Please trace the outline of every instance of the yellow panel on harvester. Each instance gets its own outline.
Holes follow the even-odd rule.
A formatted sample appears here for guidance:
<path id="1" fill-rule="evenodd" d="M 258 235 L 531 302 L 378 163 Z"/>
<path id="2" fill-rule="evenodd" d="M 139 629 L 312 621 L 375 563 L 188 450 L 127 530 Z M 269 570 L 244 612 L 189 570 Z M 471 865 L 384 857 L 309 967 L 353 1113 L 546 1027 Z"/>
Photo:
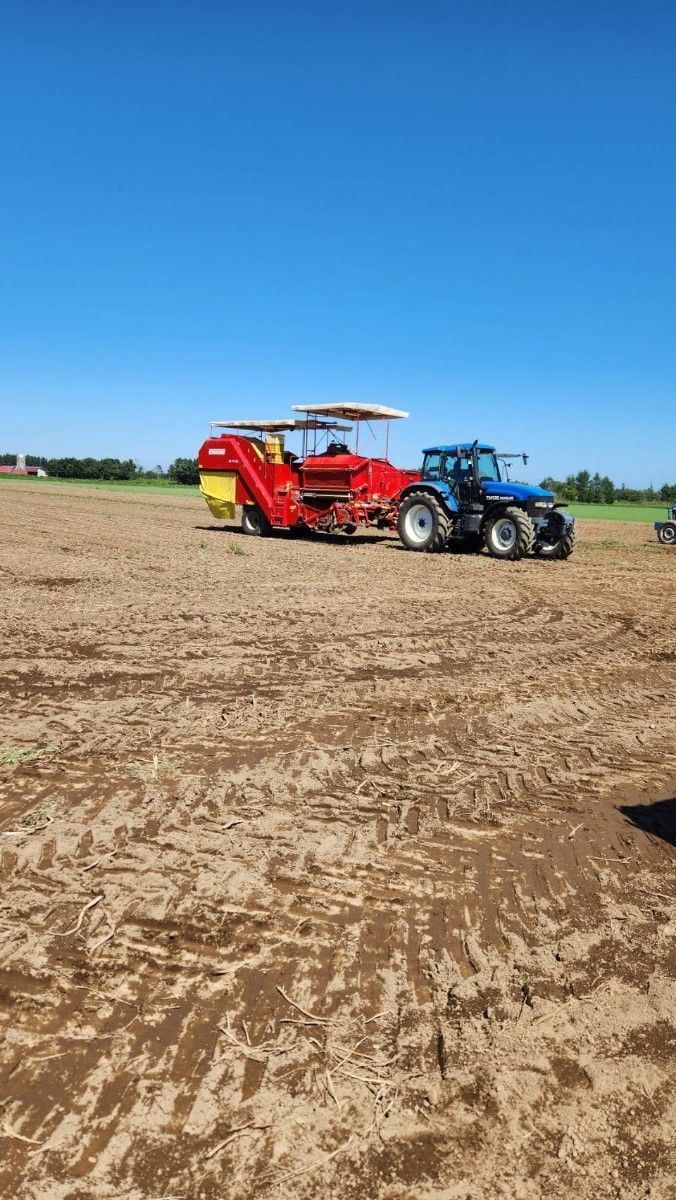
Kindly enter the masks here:
<path id="1" fill-rule="evenodd" d="M 236 472 L 212 471 L 200 471 L 200 490 L 206 501 L 212 514 L 219 519 L 226 520 L 233 520 L 235 516 Z"/>
<path id="2" fill-rule="evenodd" d="M 265 458 L 268 463 L 279 464 L 283 463 L 284 459 L 284 448 L 285 442 L 284 435 L 280 434 L 268 434 L 265 443 Z"/>

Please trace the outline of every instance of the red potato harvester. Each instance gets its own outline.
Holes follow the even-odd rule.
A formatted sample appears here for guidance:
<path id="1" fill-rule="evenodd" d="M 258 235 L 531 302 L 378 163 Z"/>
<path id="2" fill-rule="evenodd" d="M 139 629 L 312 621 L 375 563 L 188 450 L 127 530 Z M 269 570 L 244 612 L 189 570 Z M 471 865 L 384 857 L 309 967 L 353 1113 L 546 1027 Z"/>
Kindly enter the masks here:
<path id="1" fill-rule="evenodd" d="M 210 435 L 199 450 L 200 489 L 213 515 L 222 520 L 234 520 L 236 504 L 242 506 L 242 530 L 249 535 L 262 535 L 273 529 L 308 528 L 316 531 L 354 533 L 359 527 L 396 528 L 397 500 L 402 489 L 419 478 L 418 472 L 396 468 L 384 457 L 368 457 L 359 453 L 360 424 L 386 421 L 386 456 L 390 421 L 409 416 L 407 412 L 379 405 L 337 403 L 293 407 L 304 417 L 269 421 L 219 421 L 210 423 Z M 300 457 L 285 449 L 285 433 L 302 432 L 302 452 Z M 350 433 L 353 427 L 339 422 L 347 420 L 356 424 L 355 449 L 352 453 L 339 435 Z"/>

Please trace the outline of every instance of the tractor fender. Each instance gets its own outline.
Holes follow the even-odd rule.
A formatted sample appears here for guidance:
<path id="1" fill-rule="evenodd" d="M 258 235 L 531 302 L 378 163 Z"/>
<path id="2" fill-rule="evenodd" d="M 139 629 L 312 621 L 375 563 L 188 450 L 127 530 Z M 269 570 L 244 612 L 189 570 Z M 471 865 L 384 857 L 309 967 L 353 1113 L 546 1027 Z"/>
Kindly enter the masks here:
<path id="1" fill-rule="evenodd" d="M 459 513 L 459 506 L 456 497 L 448 485 L 442 481 L 422 480 L 407 485 L 399 495 L 399 504 L 407 496 L 413 492 L 427 492 L 433 495 L 442 502 L 448 512 L 455 514 Z"/>
<path id="2" fill-rule="evenodd" d="M 521 500 L 512 497 L 504 496 L 505 497 L 496 498 L 486 504 L 482 516 L 482 525 L 484 525 L 499 512 L 508 507 L 526 509 L 525 503 Z"/>

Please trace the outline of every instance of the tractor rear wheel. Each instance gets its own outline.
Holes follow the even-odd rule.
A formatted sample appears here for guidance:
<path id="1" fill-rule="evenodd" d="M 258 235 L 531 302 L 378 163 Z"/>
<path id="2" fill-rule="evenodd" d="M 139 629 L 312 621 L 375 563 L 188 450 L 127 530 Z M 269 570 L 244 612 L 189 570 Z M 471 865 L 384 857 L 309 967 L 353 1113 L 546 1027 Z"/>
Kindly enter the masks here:
<path id="1" fill-rule="evenodd" d="M 529 517 L 521 508 L 507 507 L 488 520 L 485 529 L 485 544 L 490 554 L 496 558 L 515 560 L 521 559 L 532 550 L 534 539 L 534 527 Z"/>
<path id="2" fill-rule="evenodd" d="M 658 532 L 658 539 L 662 545 L 672 545 L 676 540 L 676 523 L 671 521 L 666 521 L 661 527 Z"/>
<path id="3" fill-rule="evenodd" d="M 561 560 L 566 559 L 572 554 L 575 544 L 575 527 L 573 526 L 561 537 L 553 542 L 536 542 L 535 547 L 535 553 L 538 557 L 552 560 L 557 559 Z"/>
<path id="4" fill-rule="evenodd" d="M 270 525 L 266 518 L 257 505 L 245 505 L 242 510 L 241 527 L 243 533 L 250 536 L 265 536 L 270 530 Z"/>
<path id="5" fill-rule="evenodd" d="M 399 506 L 397 528 L 400 539 L 407 549 L 420 552 L 439 552 L 445 549 L 451 530 L 451 522 L 450 517 L 437 497 L 428 492 L 413 492 L 406 496 Z"/>

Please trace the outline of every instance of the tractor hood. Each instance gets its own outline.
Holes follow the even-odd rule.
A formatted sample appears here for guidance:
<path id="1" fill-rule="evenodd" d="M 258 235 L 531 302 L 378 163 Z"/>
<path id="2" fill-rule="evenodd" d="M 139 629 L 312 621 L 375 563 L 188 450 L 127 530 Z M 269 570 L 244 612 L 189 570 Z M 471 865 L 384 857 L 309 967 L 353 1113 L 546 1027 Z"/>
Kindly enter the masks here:
<path id="1" fill-rule="evenodd" d="M 513 482 L 501 482 L 487 481 L 482 486 L 487 496 L 496 498 L 514 499 L 522 503 L 532 500 L 554 501 L 554 494 L 550 491 L 539 487 Z"/>

